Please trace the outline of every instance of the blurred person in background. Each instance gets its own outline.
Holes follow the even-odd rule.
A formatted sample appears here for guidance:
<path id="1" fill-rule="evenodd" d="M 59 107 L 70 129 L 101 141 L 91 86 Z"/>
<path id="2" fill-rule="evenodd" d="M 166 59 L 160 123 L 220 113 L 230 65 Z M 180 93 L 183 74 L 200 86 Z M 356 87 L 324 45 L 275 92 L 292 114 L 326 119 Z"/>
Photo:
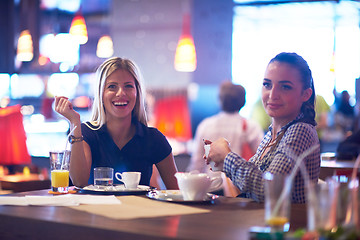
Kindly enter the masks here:
<path id="1" fill-rule="evenodd" d="M 193 143 L 193 151 L 191 157 L 191 161 L 187 171 L 197 170 L 200 172 L 205 172 L 211 174 L 218 174 L 210 171 L 209 166 L 205 164 L 203 157 L 204 153 L 204 144 L 203 139 L 214 140 L 223 137 L 229 141 L 234 152 L 240 155 L 244 155 L 243 148 L 244 144 L 249 144 L 252 153 L 255 153 L 258 146 L 263 138 L 264 134 L 259 124 L 254 121 L 249 120 L 239 114 L 239 112 L 246 102 L 246 92 L 243 86 L 234 84 L 230 81 L 225 81 L 221 83 L 219 90 L 219 99 L 221 110 L 218 114 L 212 116 L 204 119 L 200 123 L 197 127 Z M 224 186 L 225 195 L 232 196 L 236 195 L 236 189 L 228 189 L 233 187 L 225 185 Z"/>
<path id="2" fill-rule="evenodd" d="M 334 123 L 334 127 L 341 130 L 344 136 L 345 137 L 350 135 L 353 130 L 354 125 L 355 121 L 355 111 L 354 107 L 350 103 L 350 97 L 349 92 L 345 90 L 340 93 L 342 94 L 338 94 L 334 89 L 335 103 L 334 101 L 335 109 L 333 119 Z"/>
<path id="3" fill-rule="evenodd" d="M 251 114 L 251 119 L 259 123 L 265 134 L 268 130 L 270 129 L 268 129 L 271 123 L 271 118 L 267 114 L 262 103 L 262 101 L 260 97 L 255 103 L 252 109 Z"/>
<path id="4" fill-rule="evenodd" d="M 323 135 L 323 132 L 327 130 L 329 126 L 328 125 L 328 115 L 330 112 L 330 107 L 325 100 L 321 95 L 316 95 L 315 104 L 315 109 L 316 117 L 315 115 L 316 124 L 317 122 L 316 128 L 318 135 L 320 143 L 321 153 L 322 151 L 323 140 L 322 142 Z"/>

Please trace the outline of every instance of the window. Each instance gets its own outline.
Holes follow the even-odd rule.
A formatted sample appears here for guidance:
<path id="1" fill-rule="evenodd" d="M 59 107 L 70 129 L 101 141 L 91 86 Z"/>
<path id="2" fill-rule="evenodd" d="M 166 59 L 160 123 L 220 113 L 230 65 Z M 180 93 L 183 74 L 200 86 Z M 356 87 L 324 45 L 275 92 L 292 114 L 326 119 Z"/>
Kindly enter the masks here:
<path id="1" fill-rule="evenodd" d="M 233 52 L 232 69 L 233 81 L 242 84 L 247 90 L 247 103 L 242 112 L 245 116 L 249 116 L 253 105 L 260 97 L 261 85 L 265 69 L 270 59 L 280 52 L 295 52 L 302 56 L 308 62 L 313 74 L 316 93 L 322 95 L 330 106 L 334 103 L 333 90 L 335 86 L 338 93 L 346 89 L 354 99 L 355 95 L 355 80 L 360 74 L 360 43 L 359 14 L 360 2 L 342 1 L 340 3 L 328 2 L 298 3 L 255 6 L 234 6 L 233 35 Z M 335 72 L 330 71 L 333 62 L 332 57 L 335 49 L 334 67 Z"/>

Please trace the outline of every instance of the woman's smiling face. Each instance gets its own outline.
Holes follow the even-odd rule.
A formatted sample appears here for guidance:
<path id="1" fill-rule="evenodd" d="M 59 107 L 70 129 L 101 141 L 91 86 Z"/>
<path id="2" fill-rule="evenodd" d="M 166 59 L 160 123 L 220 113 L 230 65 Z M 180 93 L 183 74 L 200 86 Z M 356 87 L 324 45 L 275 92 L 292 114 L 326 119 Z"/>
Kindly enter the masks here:
<path id="1" fill-rule="evenodd" d="M 303 88 L 300 72 L 295 68 L 289 64 L 275 61 L 268 65 L 264 77 L 262 91 L 262 99 L 264 107 L 268 115 L 273 118 L 273 120 L 278 122 L 284 125 L 295 119 L 300 112 L 302 104 L 310 98 L 312 91 L 310 88 L 305 90 Z"/>
<path id="2" fill-rule="evenodd" d="M 103 101 L 106 113 L 107 120 L 114 118 L 131 118 L 131 114 L 134 108 L 136 102 L 137 94 L 136 86 L 134 78 L 127 70 L 121 69 L 116 70 L 107 77 L 105 84 L 103 97 Z"/>

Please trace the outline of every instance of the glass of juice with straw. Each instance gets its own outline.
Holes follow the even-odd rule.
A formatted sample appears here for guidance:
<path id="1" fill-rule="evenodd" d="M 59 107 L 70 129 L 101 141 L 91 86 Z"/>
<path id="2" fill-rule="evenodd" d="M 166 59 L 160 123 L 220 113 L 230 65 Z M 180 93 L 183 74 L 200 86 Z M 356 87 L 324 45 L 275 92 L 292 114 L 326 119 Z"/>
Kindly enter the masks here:
<path id="1" fill-rule="evenodd" d="M 280 231 L 287 232 L 290 226 L 289 221 L 290 217 L 291 191 L 291 183 L 289 183 L 290 179 L 287 175 L 275 175 L 267 172 L 264 174 L 265 186 L 265 219 L 266 225 L 270 226 L 273 231 Z"/>
<path id="2" fill-rule="evenodd" d="M 70 155 L 70 151 L 66 150 L 62 150 L 64 151 L 51 151 L 50 154 L 50 159 L 51 181 L 51 190 L 56 193 L 68 193 L 69 189 L 69 177 Z"/>

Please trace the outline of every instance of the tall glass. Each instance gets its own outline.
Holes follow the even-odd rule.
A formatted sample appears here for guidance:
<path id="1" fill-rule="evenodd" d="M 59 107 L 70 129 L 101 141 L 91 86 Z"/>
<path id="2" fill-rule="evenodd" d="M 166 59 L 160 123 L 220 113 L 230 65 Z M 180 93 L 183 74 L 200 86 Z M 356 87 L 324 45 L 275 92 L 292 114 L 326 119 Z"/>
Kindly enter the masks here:
<path id="1" fill-rule="evenodd" d="M 283 231 L 285 232 L 289 230 L 290 225 L 289 221 L 290 217 L 291 191 L 291 185 L 290 178 L 286 175 L 276 175 L 268 172 L 264 174 L 265 188 L 265 221 L 268 226 L 270 226 L 272 231 Z"/>
<path id="2" fill-rule="evenodd" d="M 337 204 L 337 224 L 345 226 L 358 226 L 358 205 L 359 197 L 358 199 L 359 189 L 359 178 L 353 179 L 347 176 L 336 176 L 332 177 L 340 184 L 339 192 L 339 196 Z"/>
<path id="3" fill-rule="evenodd" d="M 50 159 L 51 181 L 51 190 L 56 193 L 68 193 L 69 189 L 69 177 L 70 155 L 70 151 L 66 150 L 62 151 L 51 151 L 50 154 Z"/>
<path id="4" fill-rule="evenodd" d="M 339 196 L 339 183 L 332 178 L 327 178 L 325 182 L 315 185 L 314 190 L 314 197 L 310 198 L 307 204 L 308 218 L 308 229 L 313 231 L 317 229 L 327 230 L 331 230 L 336 226 L 337 208 L 337 204 Z"/>

